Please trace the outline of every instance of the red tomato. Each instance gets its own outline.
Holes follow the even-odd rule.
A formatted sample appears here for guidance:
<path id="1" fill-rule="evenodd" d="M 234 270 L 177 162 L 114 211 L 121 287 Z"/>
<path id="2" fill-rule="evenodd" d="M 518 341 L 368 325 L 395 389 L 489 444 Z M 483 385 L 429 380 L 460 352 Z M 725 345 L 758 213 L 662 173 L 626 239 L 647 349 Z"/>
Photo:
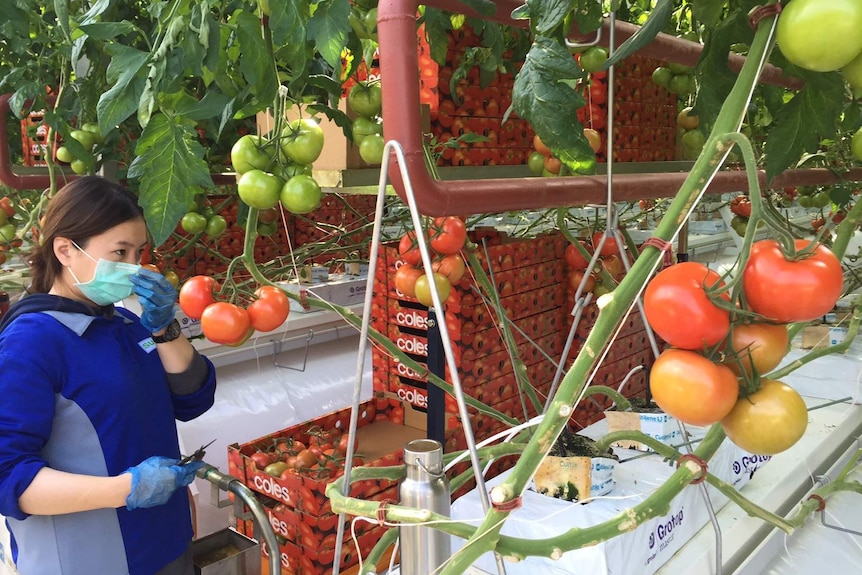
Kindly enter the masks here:
<path id="1" fill-rule="evenodd" d="M 248 306 L 247 310 L 253 329 L 263 332 L 271 331 L 282 325 L 288 318 L 290 307 L 290 303 L 286 294 L 279 288 L 269 285 L 258 288 L 255 292 L 257 299 Z"/>
<path id="2" fill-rule="evenodd" d="M 569 244 L 566 249 L 565 254 L 565 259 L 569 267 L 575 270 L 585 270 L 589 262 L 589 261 L 575 245 Z M 585 241 L 579 241 L 580 245 L 587 253 L 591 252 L 590 248 Z"/>
<path id="3" fill-rule="evenodd" d="M 644 294 L 644 306 L 647 321 L 656 333 L 672 346 L 690 350 L 699 350 L 717 344 L 725 338 L 730 327 L 729 312 L 716 306 L 709 298 L 704 288 L 711 289 L 721 282 L 719 275 L 702 264 L 695 262 L 685 262 L 668 267 L 657 274 L 649 283 Z M 723 298 L 727 299 L 726 294 L 721 294 Z"/>
<path id="4" fill-rule="evenodd" d="M 592 292 L 596 286 L 596 278 L 594 274 L 590 273 L 584 281 L 585 273 L 583 270 L 571 270 L 569 273 L 569 284 L 571 288 L 577 290 L 583 281 L 584 285 L 582 292 L 584 294 Z"/>
<path id="5" fill-rule="evenodd" d="M 744 450 L 759 455 L 772 455 L 788 449 L 800 439 L 807 428 L 808 414 L 805 402 L 795 390 L 780 381 L 763 379 L 759 390 L 747 397 L 739 398 L 732 410 L 721 420 L 722 427 L 730 440 Z"/>
<path id="6" fill-rule="evenodd" d="M 609 235 L 605 240 L 599 253 L 602 256 L 606 256 L 619 255 L 619 249 L 615 236 Z M 594 248 L 600 244 L 604 232 L 595 232 L 592 237 L 592 244 Z"/>
<path id="7" fill-rule="evenodd" d="M 734 354 L 728 354 L 724 362 L 739 377 L 744 370 L 749 376 L 756 375 L 765 375 L 778 366 L 788 350 L 789 341 L 787 328 L 784 324 L 749 323 L 743 323 L 732 326 L 730 340 L 730 346 Z"/>
<path id="8" fill-rule="evenodd" d="M 437 218 L 433 222 L 430 233 L 430 245 L 436 252 L 442 255 L 457 254 L 463 247 L 467 238 L 467 231 L 465 222 L 456 216 L 448 216 L 447 217 Z"/>
<path id="9" fill-rule="evenodd" d="M 406 233 L 400 240 L 398 249 L 401 259 L 405 262 L 413 266 L 419 266 L 422 258 L 417 244 L 415 231 L 411 230 Z"/>
<path id="10" fill-rule="evenodd" d="M 458 284 L 461 280 L 466 270 L 466 265 L 462 257 L 458 254 L 450 254 L 432 263 L 432 267 L 433 271 L 438 272 L 447 277 L 452 285 Z"/>
<path id="11" fill-rule="evenodd" d="M 728 367 L 714 363 L 705 357 L 693 351 L 672 348 L 664 351 L 656 360 L 650 372 L 649 384 L 653 398 L 658 406 L 668 414 L 687 424 L 702 426 L 709 426 L 723 419 L 733 408 L 738 398 L 739 386 L 736 377 Z"/>
<path id="12" fill-rule="evenodd" d="M 762 316 L 780 323 L 802 322 L 816 319 L 832 309 L 843 291 L 843 273 L 841 264 L 834 254 L 822 244 L 818 244 L 810 255 L 794 261 L 787 261 L 777 241 L 764 239 L 753 244 L 749 259 L 743 272 L 743 287 L 749 308 Z M 809 241 L 798 238 L 795 242 L 796 251 L 800 252 L 809 246 Z"/>
<path id="13" fill-rule="evenodd" d="M 262 470 L 275 461 L 273 454 L 259 450 L 250 455 L 251 459 L 259 470 Z"/>
<path id="14" fill-rule="evenodd" d="M 394 282 L 396 290 L 405 296 L 412 298 L 416 298 L 415 291 L 415 284 L 418 277 L 422 276 L 424 272 L 420 269 L 408 264 L 404 264 L 399 267 L 394 276 Z"/>
<path id="15" fill-rule="evenodd" d="M 208 276 L 194 276 L 185 282 L 179 293 L 179 305 L 183 312 L 191 319 L 200 319 L 205 309 L 210 305 L 216 302 L 213 293 L 217 286 L 213 278 Z"/>
<path id="16" fill-rule="evenodd" d="M 227 345 L 234 344 L 246 337 L 251 327 L 251 322 L 248 312 L 243 308 L 227 302 L 217 302 L 208 306 L 201 316 L 201 326 L 204 336 L 212 342 Z"/>
<path id="17" fill-rule="evenodd" d="M 535 134 L 534 137 L 533 142 L 535 150 L 547 157 L 552 155 L 552 150 L 546 146 L 538 134 Z"/>

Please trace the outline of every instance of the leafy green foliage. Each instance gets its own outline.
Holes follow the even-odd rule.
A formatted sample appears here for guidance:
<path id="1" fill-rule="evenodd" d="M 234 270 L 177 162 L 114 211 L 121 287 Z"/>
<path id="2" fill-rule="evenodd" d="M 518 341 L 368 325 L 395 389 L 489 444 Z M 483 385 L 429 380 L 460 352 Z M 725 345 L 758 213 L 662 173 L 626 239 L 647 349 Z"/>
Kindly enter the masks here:
<path id="1" fill-rule="evenodd" d="M 674 6 L 673 0 L 658 0 L 654 9 L 649 13 L 649 17 L 641 28 L 621 45 L 608 59 L 604 66 L 605 70 L 606 69 L 650 43 L 667 25 L 670 21 Z"/>
<path id="2" fill-rule="evenodd" d="M 577 110 L 586 103 L 583 97 L 566 82 L 582 78 L 584 74 L 565 47 L 556 41 L 539 35 L 535 41 L 519 74 L 516 79 L 513 91 L 513 108 L 518 115 L 528 120 L 544 142 L 567 167 L 576 173 L 587 174 L 595 172 L 595 155 L 583 134 L 583 128 L 577 120 Z M 560 121 L 565 117 L 570 121 Z"/>
<path id="3" fill-rule="evenodd" d="M 139 201 L 144 210 L 149 230 L 153 238 L 154 247 L 160 246 L 175 228 L 177 223 L 186 212 L 195 195 L 214 185 L 207 164 L 202 160 L 203 152 L 197 140 L 197 134 L 191 127 L 160 113 L 153 115 L 137 143 L 135 150 L 137 156 L 128 169 L 128 178 L 139 180 Z"/>
<path id="4" fill-rule="evenodd" d="M 775 125 L 768 135 L 765 148 L 766 156 L 766 177 L 768 181 L 789 167 L 794 166 L 804 152 L 814 152 L 818 149 L 821 139 L 835 135 L 843 105 L 844 83 L 840 75 L 836 73 L 822 74 L 808 72 L 803 74 L 806 83 L 802 90 L 791 99 L 776 115 L 774 121 Z"/>

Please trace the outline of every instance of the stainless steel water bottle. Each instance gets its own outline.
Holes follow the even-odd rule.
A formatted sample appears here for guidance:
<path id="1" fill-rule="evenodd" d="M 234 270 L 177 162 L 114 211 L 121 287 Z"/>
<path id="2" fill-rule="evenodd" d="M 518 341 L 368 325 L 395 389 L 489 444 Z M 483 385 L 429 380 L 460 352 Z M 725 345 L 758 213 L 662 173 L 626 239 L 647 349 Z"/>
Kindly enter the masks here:
<path id="1" fill-rule="evenodd" d="M 405 444 L 404 455 L 406 470 L 406 477 L 402 482 L 399 489 L 401 505 L 422 509 L 426 509 L 448 517 L 450 513 L 450 491 L 448 481 L 443 471 L 443 452 L 441 442 L 429 439 L 416 439 Z M 400 543 L 400 575 L 432 575 L 451 555 L 450 535 L 430 526 L 403 524 L 399 527 Z"/>

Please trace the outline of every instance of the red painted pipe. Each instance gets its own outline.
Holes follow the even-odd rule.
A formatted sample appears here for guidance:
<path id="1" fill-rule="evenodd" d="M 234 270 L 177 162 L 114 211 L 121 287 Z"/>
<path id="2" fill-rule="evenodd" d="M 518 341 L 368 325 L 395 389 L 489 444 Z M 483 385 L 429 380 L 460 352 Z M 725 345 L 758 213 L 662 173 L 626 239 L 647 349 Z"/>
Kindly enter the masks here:
<path id="1" fill-rule="evenodd" d="M 384 139 L 398 141 L 403 146 L 406 167 L 412 183 L 419 211 L 430 216 L 510 211 L 561 207 L 605 202 L 607 192 L 605 176 L 553 178 L 529 178 L 439 181 L 432 178 L 425 164 L 420 124 L 418 55 L 411 48 L 415 43 L 415 16 L 418 5 L 417 0 L 380 0 L 378 7 L 378 35 L 381 48 L 381 76 L 388 79 L 383 83 Z M 673 196 L 687 174 L 661 174 L 615 175 L 613 182 L 614 198 L 622 201 L 653 197 Z M 711 193 L 747 189 L 745 175 L 740 172 L 724 172 L 717 175 L 710 188 Z M 486 19 L 523 26 L 524 22 L 510 20 L 511 10 L 521 4 L 516 0 L 502 0 L 496 3 L 496 13 Z M 466 14 L 472 12 L 454 0 L 429 0 L 425 5 Z M 403 184 L 397 162 L 392 161 L 389 176 L 399 195 L 405 200 Z M 776 186 L 795 185 L 804 171 L 791 171 L 777 178 Z M 804 179 L 814 178 L 819 184 L 835 181 L 830 174 L 811 171 Z M 667 38 L 664 50 L 676 49 L 679 43 L 697 45 L 689 41 Z M 861 179 L 861 172 L 851 179 Z"/>

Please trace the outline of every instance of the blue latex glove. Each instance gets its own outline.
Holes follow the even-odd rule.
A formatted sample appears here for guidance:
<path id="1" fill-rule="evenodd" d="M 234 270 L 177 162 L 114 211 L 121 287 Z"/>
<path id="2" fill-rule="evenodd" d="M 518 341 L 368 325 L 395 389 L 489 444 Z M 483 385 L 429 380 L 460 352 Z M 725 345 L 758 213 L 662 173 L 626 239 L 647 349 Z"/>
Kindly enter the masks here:
<path id="1" fill-rule="evenodd" d="M 159 456 L 154 456 L 123 472 L 132 474 L 131 492 L 126 501 L 126 507 L 130 510 L 152 507 L 165 504 L 171 497 L 176 489 L 189 485 L 195 477 L 196 472 L 205 465 L 203 461 L 193 461 L 183 466 L 177 465 L 180 460 Z"/>
<path id="2" fill-rule="evenodd" d="M 175 304 L 177 300 L 177 292 L 173 285 L 162 275 L 147 269 L 141 268 L 137 273 L 129 276 L 133 287 L 133 291 L 137 296 L 142 307 L 141 324 L 153 334 L 167 327 L 175 317 Z"/>

